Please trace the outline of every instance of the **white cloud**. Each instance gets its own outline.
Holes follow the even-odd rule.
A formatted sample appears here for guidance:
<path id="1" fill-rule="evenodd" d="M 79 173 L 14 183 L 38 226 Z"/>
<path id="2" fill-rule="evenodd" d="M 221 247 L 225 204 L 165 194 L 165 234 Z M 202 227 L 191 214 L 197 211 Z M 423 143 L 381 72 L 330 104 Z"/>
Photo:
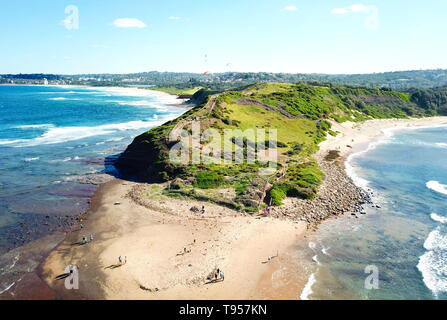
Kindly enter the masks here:
<path id="1" fill-rule="evenodd" d="M 345 14 L 349 12 L 349 10 L 345 8 L 336 8 L 332 9 L 331 13 L 334 14 Z"/>
<path id="2" fill-rule="evenodd" d="M 138 19 L 134 18 L 119 18 L 114 21 L 113 24 L 115 27 L 124 28 L 146 28 L 147 26 L 145 23 Z"/>
<path id="3" fill-rule="evenodd" d="M 366 12 L 366 14 L 369 10 L 369 7 L 363 4 L 355 4 L 350 6 L 347 8 L 353 12 Z"/>
<path id="4" fill-rule="evenodd" d="M 286 11 L 296 11 L 299 9 L 295 6 L 287 6 L 283 9 Z"/>
<path id="5" fill-rule="evenodd" d="M 379 26 L 379 10 L 377 6 L 372 5 L 356 4 L 351 5 L 345 8 L 335 8 L 331 10 L 331 14 L 344 15 L 350 13 L 362 13 L 367 15 L 364 22 L 365 26 L 370 29 L 377 29 Z"/>
<path id="6" fill-rule="evenodd" d="M 183 18 L 176 16 L 171 16 L 167 18 L 170 20 L 180 20 Z"/>

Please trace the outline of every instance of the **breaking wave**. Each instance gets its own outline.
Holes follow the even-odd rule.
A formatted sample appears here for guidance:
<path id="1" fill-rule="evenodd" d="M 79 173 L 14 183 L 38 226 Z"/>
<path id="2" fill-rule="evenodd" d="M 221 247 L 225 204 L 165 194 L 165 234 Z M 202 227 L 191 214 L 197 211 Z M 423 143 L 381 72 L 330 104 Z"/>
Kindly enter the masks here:
<path id="1" fill-rule="evenodd" d="M 447 185 L 444 185 L 437 181 L 430 181 L 426 183 L 427 188 L 428 188 L 432 190 L 442 194 L 447 195 Z"/>
<path id="2" fill-rule="evenodd" d="M 55 127 L 51 128 L 46 132 L 40 136 L 33 139 L 0 140 L 0 145 L 11 145 L 14 147 L 29 147 L 50 144 L 56 144 L 65 142 L 78 140 L 94 136 L 105 135 L 127 130 L 148 129 L 163 124 L 164 121 L 132 121 L 123 123 L 102 125 L 91 127 Z"/>

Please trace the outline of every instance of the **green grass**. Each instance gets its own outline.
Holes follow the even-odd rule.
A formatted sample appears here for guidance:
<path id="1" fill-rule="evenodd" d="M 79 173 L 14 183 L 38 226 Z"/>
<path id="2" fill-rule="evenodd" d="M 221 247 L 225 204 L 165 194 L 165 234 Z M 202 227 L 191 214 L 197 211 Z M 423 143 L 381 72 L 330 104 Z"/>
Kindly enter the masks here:
<path id="1" fill-rule="evenodd" d="M 223 177 L 216 172 L 206 171 L 201 171 L 203 172 L 199 172 L 195 178 L 194 186 L 199 188 L 202 189 L 211 189 L 216 188 L 222 185 L 224 180 Z"/>
<path id="2" fill-rule="evenodd" d="M 348 121 L 362 121 L 375 118 L 405 118 L 409 116 L 421 116 L 427 113 L 412 103 L 409 94 L 392 91 L 388 89 L 339 86 L 326 84 L 305 84 L 261 83 L 244 88 L 239 91 L 229 91 L 213 96 L 217 102 L 212 110 L 198 106 L 177 119 L 149 131 L 137 138 L 133 147 L 136 151 L 136 156 L 127 155 L 128 159 L 143 157 L 147 167 L 154 167 L 158 173 L 158 179 L 164 181 L 176 178 L 184 179 L 185 183 L 180 186 L 178 190 L 168 190 L 169 195 L 184 196 L 223 204 L 247 211 L 256 211 L 264 205 L 246 201 L 263 189 L 267 178 L 274 185 L 270 192 L 273 205 L 280 205 L 286 197 L 296 197 L 313 200 L 324 177 L 317 163 L 312 157 L 328 134 L 334 136 L 338 133 L 331 130 L 331 121 L 341 122 Z M 245 152 L 252 150 L 251 144 L 257 137 L 246 136 L 246 129 L 265 129 L 266 133 L 271 129 L 276 129 L 279 155 L 278 160 L 280 169 L 288 166 L 284 178 L 277 172 L 262 178 L 259 171 L 267 166 L 258 162 L 253 163 L 198 165 L 194 164 L 184 165 L 170 163 L 168 156 L 171 145 L 166 142 L 166 137 L 175 124 L 187 117 L 201 118 L 201 130 L 216 129 L 221 139 L 211 139 L 203 144 L 210 148 L 223 147 Z M 196 102 L 204 103 L 215 93 L 199 88 L 175 87 L 153 88 L 153 89 L 179 95 L 190 95 L 195 93 Z M 239 129 L 230 135 L 223 135 L 226 129 Z M 269 141 L 275 137 L 267 135 L 260 141 Z M 136 165 L 141 167 L 141 162 L 136 161 Z M 242 144 L 238 144 L 238 138 L 242 140 Z"/>
<path id="3" fill-rule="evenodd" d="M 304 199 L 311 199 L 315 198 L 318 192 L 318 188 L 324 179 L 324 175 L 315 161 L 310 161 L 306 163 L 290 165 L 287 170 L 285 178 L 280 182 L 274 185 L 270 192 L 270 196 L 274 205 L 282 205 L 282 201 L 288 196 L 292 197 L 296 197 Z"/>

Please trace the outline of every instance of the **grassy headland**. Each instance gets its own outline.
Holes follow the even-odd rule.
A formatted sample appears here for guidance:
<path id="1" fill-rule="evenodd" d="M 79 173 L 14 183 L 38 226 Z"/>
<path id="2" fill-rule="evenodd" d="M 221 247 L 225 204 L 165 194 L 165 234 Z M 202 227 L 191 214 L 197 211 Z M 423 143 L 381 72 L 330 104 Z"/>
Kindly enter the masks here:
<path id="1" fill-rule="evenodd" d="M 198 105 L 180 117 L 137 137 L 115 164 L 124 173 L 149 181 L 172 181 L 169 186 L 163 193 L 174 197 L 186 197 L 210 201 L 233 208 L 250 212 L 257 212 L 268 203 L 280 206 L 286 197 L 298 197 L 304 199 L 311 199 L 315 197 L 324 176 L 313 156 L 321 142 L 325 140 L 328 134 L 337 135 L 331 128 L 333 122 L 357 122 L 374 119 L 419 117 L 436 115 L 435 109 L 425 107 L 413 99 L 410 93 L 397 92 L 387 88 L 352 87 L 318 83 L 310 84 L 260 83 L 236 90 L 219 92 L 197 88 L 181 89 L 169 88 L 157 88 L 163 91 L 173 93 L 195 92 L 190 99 Z M 200 120 L 202 133 L 209 129 L 215 129 L 221 136 L 223 141 L 202 141 L 202 149 L 230 144 L 235 154 L 239 151 L 245 155 L 257 148 L 251 140 L 243 135 L 243 131 L 249 129 L 276 129 L 278 154 L 277 170 L 268 175 L 259 173 L 267 166 L 257 161 L 226 164 L 175 164 L 169 160 L 170 149 L 175 143 L 166 139 L 173 130 L 183 129 L 192 132 L 191 120 Z M 231 136 L 225 135 L 229 128 L 237 131 Z M 266 146 L 270 138 L 266 135 Z"/>

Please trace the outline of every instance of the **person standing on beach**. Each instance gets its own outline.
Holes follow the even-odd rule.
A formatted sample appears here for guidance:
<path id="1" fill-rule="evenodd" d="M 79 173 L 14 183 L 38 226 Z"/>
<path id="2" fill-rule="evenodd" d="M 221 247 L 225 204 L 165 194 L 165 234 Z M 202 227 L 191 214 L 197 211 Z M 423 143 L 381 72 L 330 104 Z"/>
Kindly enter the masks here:
<path id="1" fill-rule="evenodd" d="M 221 270 L 219 274 L 219 276 L 222 282 L 223 281 L 224 281 L 225 276 L 224 278 L 224 272 Z"/>
<path id="2" fill-rule="evenodd" d="M 119 256 L 119 264 L 122 265 L 123 263 L 122 258 L 123 257 Z"/>
<path id="3" fill-rule="evenodd" d="M 220 274 L 220 269 L 217 269 L 217 270 L 215 274 L 215 280 L 216 282 Z"/>
<path id="4" fill-rule="evenodd" d="M 203 216 L 205 213 L 205 206 L 202 206 L 202 209 L 201 212 Z"/>

